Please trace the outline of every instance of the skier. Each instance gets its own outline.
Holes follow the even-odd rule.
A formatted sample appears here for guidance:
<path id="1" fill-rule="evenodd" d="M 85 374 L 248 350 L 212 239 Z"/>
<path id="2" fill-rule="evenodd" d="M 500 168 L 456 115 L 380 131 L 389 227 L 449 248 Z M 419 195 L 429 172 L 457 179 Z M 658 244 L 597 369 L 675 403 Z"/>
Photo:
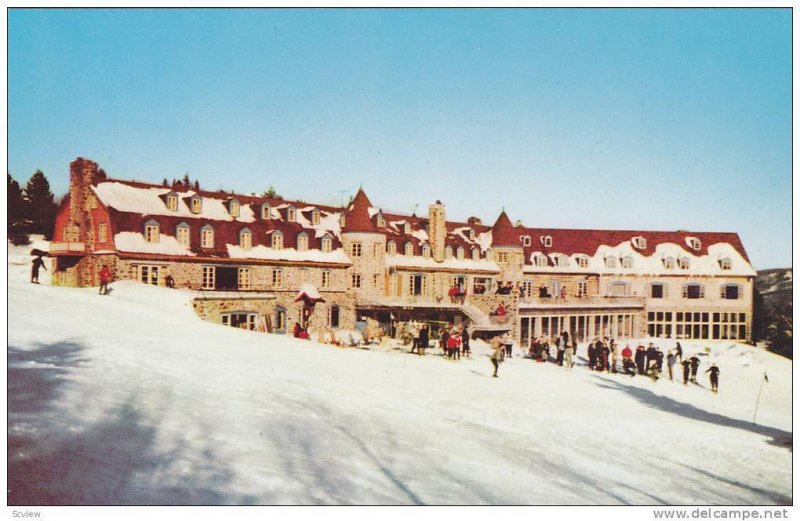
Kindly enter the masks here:
<path id="1" fill-rule="evenodd" d="M 683 367 L 683 381 L 684 385 L 688 384 L 690 372 L 691 367 L 691 363 L 689 360 L 685 360 L 680 363 Z"/>
<path id="2" fill-rule="evenodd" d="M 572 343 L 570 343 L 565 346 L 563 353 L 564 353 L 564 361 L 567 368 L 572 368 L 574 364 L 573 359 L 573 353 L 574 349 Z"/>
<path id="3" fill-rule="evenodd" d="M 418 352 L 419 344 L 419 340 L 420 330 L 419 326 L 416 322 L 412 320 L 411 327 L 412 343 L 412 347 L 410 352 L 413 353 Z"/>
<path id="4" fill-rule="evenodd" d="M 601 357 L 599 371 L 608 371 L 610 368 L 609 356 L 610 354 L 610 349 L 607 338 L 605 336 L 600 348 L 601 352 Z"/>
<path id="5" fill-rule="evenodd" d="M 635 361 L 639 374 L 642 375 L 646 374 L 645 371 L 645 367 L 646 355 L 645 350 L 643 344 L 636 347 Z"/>
<path id="6" fill-rule="evenodd" d="M 689 360 L 689 361 L 691 365 L 691 381 L 696 384 L 696 378 L 698 369 L 700 364 L 700 360 L 696 356 L 692 356 Z"/>
<path id="7" fill-rule="evenodd" d="M 676 348 L 675 350 L 678 361 L 682 363 L 683 359 L 682 358 L 682 348 L 680 342 L 676 342 Z"/>
<path id="8" fill-rule="evenodd" d="M 31 275 L 31 283 L 39 284 L 38 278 L 39 276 L 39 269 L 42 268 L 47 270 L 41 256 L 37 256 L 32 262 Z"/>
<path id="9" fill-rule="evenodd" d="M 110 281 L 111 275 L 110 271 L 105 264 L 99 272 L 100 279 L 100 283 L 99 294 L 104 295 L 108 295 L 108 284 Z"/>
<path id="10" fill-rule="evenodd" d="M 646 351 L 646 372 L 650 372 L 651 367 L 655 367 L 656 362 L 657 358 L 657 352 L 655 348 L 653 343 L 650 343 Z"/>
<path id="11" fill-rule="evenodd" d="M 563 366 L 564 359 L 565 341 L 563 335 L 556 338 L 556 345 L 557 353 L 556 362 L 559 366 Z"/>
<path id="12" fill-rule="evenodd" d="M 491 340 L 490 344 L 492 348 L 492 352 L 490 358 L 494 368 L 494 372 L 493 377 L 498 377 L 497 371 L 498 373 L 499 364 L 503 361 L 505 353 L 504 345 L 502 340 L 500 336 L 496 336 Z"/>
<path id="13" fill-rule="evenodd" d="M 596 366 L 597 360 L 597 352 L 594 340 L 588 344 L 588 356 L 589 368 L 593 370 Z"/>
<path id="14" fill-rule="evenodd" d="M 706 369 L 706 373 L 710 373 L 710 378 L 711 390 L 714 392 L 718 392 L 718 385 L 719 369 L 714 362 L 711 366 L 707 371 Z"/>
<path id="15" fill-rule="evenodd" d="M 670 381 L 674 380 L 673 379 L 673 368 L 676 362 L 676 358 L 675 354 L 671 351 L 667 354 L 667 358 L 668 372 Z"/>
<path id="16" fill-rule="evenodd" d="M 512 354 L 513 340 L 509 333 L 505 333 L 503 337 L 503 342 L 505 346 L 506 356 L 510 358 L 512 357 Z"/>
<path id="17" fill-rule="evenodd" d="M 617 366 L 619 350 L 617 344 L 612 338 L 610 342 L 611 360 L 611 373 L 617 373 Z"/>
<path id="18" fill-rule="evenodd" d="M 419 336 L 419 340 L 418 353 L 421 357 L 425 355 L 425 350 L 428 346 L 429 336 L 428 328 L 426 324 L 423 324 L 420 330 Z"/>
<path id="19" fill-rule="evenodd" d="M 443 351 L 445 356 L 447 356 L 447 346 L 448 340 L 450 335 L 447 328 L 443 328 L 440 338 L 440 347 L 441 347 Z"/>
<path id="20" fill-rule="evenodd" d="M 471 358 L 470 343 L 470 339 L 467 327 L 464 325 L 461 333 L 462 349 L 464 356 Z"/>

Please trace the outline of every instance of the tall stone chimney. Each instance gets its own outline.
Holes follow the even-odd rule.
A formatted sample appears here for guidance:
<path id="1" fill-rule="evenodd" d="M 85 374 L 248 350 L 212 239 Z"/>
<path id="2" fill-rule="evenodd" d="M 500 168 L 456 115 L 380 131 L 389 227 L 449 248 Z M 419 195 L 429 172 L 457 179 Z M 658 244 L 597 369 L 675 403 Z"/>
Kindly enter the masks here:
<path id="1" fill-rule="evenodd" d="M 429 205 L 429 228 L 428 233 L 431 246 L 432 256 L 435 261 L 439 262 L 443 262 L 445 257 L 445 243 L 447 232 L 446 228 L 445 209 L 441 201 L 437 200 L 436 203 Z"/>
<path id="2" fill-rule="evenodd" d="M 91 198 L 93 198 L 90 188 L 92 184 L 105 177 L 104 173 L 94 161 L 78 158 L 70 164 L 70 211 L 68 232 L 70 236 L 64 238 L 69 241 L 76 241 L 91 243 Z"/>

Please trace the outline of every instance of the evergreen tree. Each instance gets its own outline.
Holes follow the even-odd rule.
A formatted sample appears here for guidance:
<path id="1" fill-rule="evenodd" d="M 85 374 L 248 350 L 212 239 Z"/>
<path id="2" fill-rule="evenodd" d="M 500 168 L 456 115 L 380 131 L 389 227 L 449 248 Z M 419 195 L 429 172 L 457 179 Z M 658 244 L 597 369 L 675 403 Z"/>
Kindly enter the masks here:
<path id="1" fill-rule="evenodd" d="M 23 197 L 22 191 L 18 182 L 12 178 L 11 174 L 7 174 L 7 202 L 8 214 L 7 231 L 9 240 L 16 245 L 24 245 L 30 243 L 27 232 L 26 211 L 26 206 Z"/>
<path id="2" fill-rule="evenodd" d="M 45 175 L 38 169 L 30 179 L 26 185 L 24 198 L 30 211 L 30 227 L 29 232 L 34 233 L 43 234 L 46 239 L 51 239 L 57 210 L 53 194 L 50 190 L 50 185 Z"/>
<path id="3" fill-rule="evenodd" d="M 265 197 L 277 199 L 282 199 L 282 196 L 279 194 L 277 192 L 273 185 L 269 185 L 268 189 L 263 193 L 264 198 Z"/>

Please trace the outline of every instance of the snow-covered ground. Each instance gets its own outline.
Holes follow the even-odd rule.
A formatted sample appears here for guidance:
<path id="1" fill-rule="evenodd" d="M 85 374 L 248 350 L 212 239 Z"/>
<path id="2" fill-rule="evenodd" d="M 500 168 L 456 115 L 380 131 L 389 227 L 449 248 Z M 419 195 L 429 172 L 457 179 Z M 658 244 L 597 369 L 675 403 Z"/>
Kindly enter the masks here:
<path id="1" fill-rule="evenodd" d="M 96 289 L 50 287 L 48 271 L 39 286 L 28 284 L 31 247 L 10 248 L 8 378 L 9 504 L 791 504 L 791 362 L 753 347 L 721 343 L 684 342 L 685 353 L 701 353 L 703 372 L 711 357 L 721 368 L 720 394 L 709 392 L 704 372 L 698 386 L 645 378 L 593 373 L 580 366 L 570 370 L 517 357 L 507 360 L 494 379 L 484 345 L 477 345 L 474 358 L 451 363 L 434 350 L 423 358 L 392 349 L 372 350 L 333 347 L 279 336 L 233 329 L 201 321 L 194 315 L 185 292 L 118 281 L 109 297 L 98 296 Z M 754 406 L 764 371 L 770 376 L 761 394 L 757 425 L 753 424 Z"/>

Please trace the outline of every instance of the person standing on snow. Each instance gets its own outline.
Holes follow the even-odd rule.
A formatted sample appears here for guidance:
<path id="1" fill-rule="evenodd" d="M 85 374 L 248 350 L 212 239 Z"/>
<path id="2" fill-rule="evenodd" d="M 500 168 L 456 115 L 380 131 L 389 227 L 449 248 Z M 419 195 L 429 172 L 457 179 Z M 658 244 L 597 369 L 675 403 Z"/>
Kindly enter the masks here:
<path id="1" fill-rule="evenodd" d="M 610 347 L 609 345 L 611 357 L 611 373 L 617 373 L 617 366 L 619 350 L 617 344 L 612 337 L 610 341 Z"/>
<path id="2" fill-rule="evenodd" d="M 502 338 L 505 349 L 505 355 L 510 358 L 512 356 L 513 340 L 509 333 L 505 333 Z"/>
<path id="3" fill-rule="evenodd" d="M 559 366 L 563 366 L 565 345 L 564 344 L 564 336 L 556 336 L 556 345 L 557 353 L 556 362 Z"/>
<path id="4" fill-rule="evenodd" d="M 642 375 L 646 374 L 645 367 L 646 357 L 646 353 L 643 345 L 639 345 L 636 349 L 635 358 L 635 362 L 639 374 Z"/>
<path id="5" fill-rule="evenodd" d="M 462 349 L 464 356 L 471 358 L 470 345 L 470 339 L 468 330 L 466 325 L 464 325 L 461 333 Z"/>
<path id="6" fill-rule="evenodd" d="M 39 284 L 38 278 L 39 276 L 39 269 L 42 268 L 47 270 L 41 256 L 37 256 L 32 262 L 31 273 L 31 283 Z"/>
<path id="7" fill-rule="evenodd" d="M 425 350 L 428 346 L 429 338 L 428 326 L 425 324 L 423 324 L 420 330 L 419 337 L 418 353 L 420 356 L 424 356 Z"/>
<path id="8" fill-rule="evenodd" d="M 588 363 L 591 370 L 595 369 L 597 362 L 597 350 L 595 346 L 595 341 L 591 341 L 588 346 L 587 351 L 588 359 Z"/>
<path id="9" fill-rule="evenodd" d="M 691 381 L 696 384 L 696 378 L 698 369 L 700 364 L 700 360 L 695 355 L 688 359 L 691 365 Z"/>
<path id="10" fill-rule="evenodd" d="M 675 350 L 676 356 L 679 362 L 682 363 L 683 359 L 682 358 L 682 348 L 680 342 L 676 342 L 676 348 Z"/>
<path id="11" fill-rule="evenodd" d="M 670 381 L 674 380 L 673 379 L 673 368 L 676 362 L 676 358 L 675 354 L 671 351 L 667 354 L 667 359 L 668 373 Z"/>
<path id="12" fill-rule="evenodd" d="M 685 360 L 680 363 L 683 367 L 683 380 L 684 385 L 688 384 L 691 366 L 691 362 L 689 360 Z"/>
<path id="13" fill-rule="evenodd" d="M 505 351 L 503 342 L 500 336 L 496 336 L 492 338 L 490 343 L 492 350 L 490 357 L 492 363 L 494 368 L 494 372 L 493 377 L 498 377 L 498 371 L 499 365 L 503 360 L 505 356 Z"/>
<path id="14" fill-rule="evenodd" d="M 567 368 L 572 368 L 574 364 L 573 359 L 573 353 L 574 349 L 572 343 L 568 343 L 564 348 L 563 355 L 564 362 Z"/>
<path id="15" fill-rule="evenodd" d="M 99 272 L 100 279 L 100 283 L 99 294 L 102 295 L 108 295 L 108 285 L 110 281 L 111 275 L 110 271 L 105 264 Z"/>
<path id="16" fill-rule="evenodd" d="M 714 362 L 711 367 L 705 371 L 709 373 L 711 388 L 712 392 L 718 392 L 718 387 L 719 369 Z"/>

